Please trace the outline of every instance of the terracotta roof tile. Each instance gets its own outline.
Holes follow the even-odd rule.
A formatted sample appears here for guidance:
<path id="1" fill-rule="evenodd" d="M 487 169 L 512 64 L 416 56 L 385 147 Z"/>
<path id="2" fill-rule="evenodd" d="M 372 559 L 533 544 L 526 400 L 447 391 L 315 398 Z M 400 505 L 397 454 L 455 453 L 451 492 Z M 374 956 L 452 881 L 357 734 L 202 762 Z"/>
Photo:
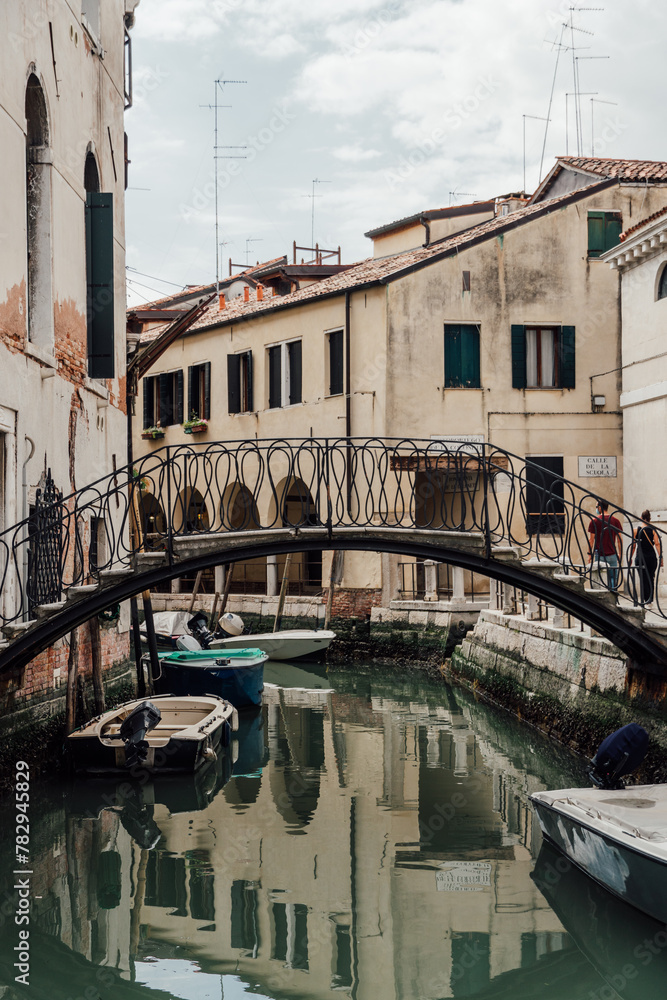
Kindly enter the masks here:
<path id="1" fill-rule="evenodd" d="M 554 210 L 571 201 L 591 194 L 595 187 L 589 187 L 584 189 L 521 208 L 507 215 L 494 218 L 453 236 L 433 243 L 427 246 L 381 258 L 369 258 L 352 266 L 347 270 L 283 296 L 268 296 L 259 301 L 254 298 L 247 302 L 242 299 L 231 300 L 223 310 L 219 310 L 217 301 L 212 303 L 189 331 L 208 328 L 268 313 L 277 308 L 284 308 L 342 293 L 346 290 L 400 277 L 401 272 L 423 262 L 453 254 L 469 245 L 501 233 L 529 220 L 533 216 Z"/>
<path id="2" fill-rule="evenodd" d="M 624 241 L 628 236 L 639 230 L 655 220 L 667 214 L 667 206 L 666 206 L 641 220 L 620 234 L 619 241 Z"/>
<path id="3" fill-rule="evenodd" d="M 558 164 L 568 166 L 606 178 L 616 178 L 627 181 L 662 181 L 667 180 L 667 162 L 661 161 L 584 157 L 558 157 Z"/>

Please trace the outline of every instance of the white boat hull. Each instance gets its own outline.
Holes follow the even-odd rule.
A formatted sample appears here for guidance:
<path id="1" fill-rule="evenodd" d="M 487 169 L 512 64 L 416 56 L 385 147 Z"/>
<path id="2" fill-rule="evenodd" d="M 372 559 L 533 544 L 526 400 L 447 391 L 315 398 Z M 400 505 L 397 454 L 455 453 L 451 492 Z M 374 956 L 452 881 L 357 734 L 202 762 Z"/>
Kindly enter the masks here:
<path id="1" fill-rule="evenodd" d="M 662 923 L 667 923 L 667 824 L 662 825 L 662 813 L 667 804 L 667 786 L 635 786 L 623 790 L 577 789 L 534 793 L 531 797 L 543 834 L 574 864 L 619 898 Z"/>
<path id="2" fill-rule="evenodd" d="M 299 659 L 312 659 L 324 653 L 335 637 L 335 632 L 327 630 L 307 630 L 286 630 L 273 633 L 251 634 L 223 639 L 214 639 L 210 645 L 210 649 L 224 649 L 229 650 L 255 647 L 261 649 L 271 659 L 287 661 Z"/>

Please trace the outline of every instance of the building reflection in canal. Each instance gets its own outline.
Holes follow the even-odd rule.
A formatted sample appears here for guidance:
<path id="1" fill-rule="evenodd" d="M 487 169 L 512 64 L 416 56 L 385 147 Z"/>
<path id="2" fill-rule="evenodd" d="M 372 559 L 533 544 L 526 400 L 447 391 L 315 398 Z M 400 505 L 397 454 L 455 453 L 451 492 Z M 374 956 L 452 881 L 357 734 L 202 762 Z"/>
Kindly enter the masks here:
<path id="1" fill-rule="evenodd" d="M 571 758 L 554 762 L 545 743 L 470 699 L 443 688 L 404 690 L 344 676 L 333 691 L 270 690 L 261 713 L 242 721 L 235 761 L 221 760 L 196 778 L 148 782 L 141 787 L 98 781 L 80 782 L 46 809 L 35 842 L 33 925 L 57 957 L 47 997 L 85 996 L 66 976 L 89 977 L 102 997 L 224 996 L 227 977 L 234 977 L 233 997 L 247 989 L 259 996 L 321 998 L 347 993 L 356 998 L 529 997 L 584 997 L 605 983 L 580 953 L 531 873 L 541 843 L 526 796 L 541 787 L 579 780 Z M 200 984 L 216 983 L 214 992 L 200 992 L 176 977 L 176 968 Z M 7 973 L 9 943 L 3 945 L 2 972 Z M 563 992 L 545 990 L 551 978 Z M 113 989 L 98 978 L 113 975 Z"/>

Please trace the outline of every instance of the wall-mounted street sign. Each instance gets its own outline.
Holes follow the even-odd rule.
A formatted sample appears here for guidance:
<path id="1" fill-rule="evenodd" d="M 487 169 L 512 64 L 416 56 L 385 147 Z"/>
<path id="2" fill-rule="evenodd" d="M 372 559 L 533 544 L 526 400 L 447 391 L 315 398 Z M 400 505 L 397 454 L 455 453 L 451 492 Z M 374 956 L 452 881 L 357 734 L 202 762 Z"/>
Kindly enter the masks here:
<path id="1" fill-rule="evenodd" d="M 596 477 L 602 477 L 615 478 L 617 475 L 617 460 L 616 456 L 578 456 L 578 472 L 579 478 Z"/>

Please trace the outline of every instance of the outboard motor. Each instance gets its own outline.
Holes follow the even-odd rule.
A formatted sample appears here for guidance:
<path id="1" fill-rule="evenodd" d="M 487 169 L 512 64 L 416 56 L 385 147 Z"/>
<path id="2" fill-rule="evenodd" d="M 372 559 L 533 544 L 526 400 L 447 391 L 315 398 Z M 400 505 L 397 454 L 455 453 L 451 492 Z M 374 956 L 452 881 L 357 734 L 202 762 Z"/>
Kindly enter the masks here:
<path id="1" fill-rule="evenodd" d="M 592 768 L 589 772 L 589 778 L 594 785 L 602 789 L 619 789 L 624 787 L 621 779 L 636 769 L 642 762 L 647 752 L 649 740 L 648 733 L 636 723 L 631 723 L 614 732 L 603 741 L 591 762 Z"/>
<path id="2" fill-rule="evenodd" d="M 176 649 L 182 651 L 197 651 L 202 649 L 201 643 L 192 635 L 180 635 L 176 641 Z"/>
<path id="3" fill-rule="evenodd" d="M 208 620 L 205 612 L 199 611 L 188 621 L 188 627 L 192 635 L 197 641 L 202 649 L 208 649 L 213 636 L 208 627 Z"/>
<path id="4" fill-rule="evenodd" d="M 119 734 L 125 744 L 126 766 L 131 767 L 136 764 L 145 762 L 149 745 L 145 738 L 146 734 L 158 724 L 161 718 L 160 710 L 150 701 L 144 701 L 137 706 L 124 720 L 121 725 Z"/>
<path id="5" fill-rule="evenodd" d="M 238 615 L 228 612 L 220 617 L 215 635 L 227 638 L 236 637 L 242 635 L 244 631 L 244 624 L 242 619 Z"/>

